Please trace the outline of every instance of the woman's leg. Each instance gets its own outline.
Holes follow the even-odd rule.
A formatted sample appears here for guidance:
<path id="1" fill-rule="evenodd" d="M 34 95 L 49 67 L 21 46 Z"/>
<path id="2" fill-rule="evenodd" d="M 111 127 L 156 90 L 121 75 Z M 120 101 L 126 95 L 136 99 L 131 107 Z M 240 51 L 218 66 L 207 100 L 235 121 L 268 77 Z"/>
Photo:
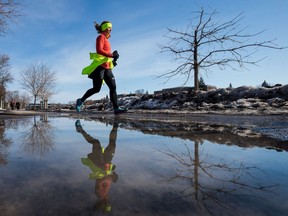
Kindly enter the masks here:
<path id="1" fill-rule="evenodd" d="M 104 74 L 105 69 L 101 67 L 99 67 L 94 70 L 94 72 L 90 75 L 90 79 L 91 77 L 93 82 L 93 87 L 90 89 L 86 91 L 86 92 L 81 99 L 82 103 L 83 102 L 88 98 L 94 94 L 99 92 L 101 88 Z"/>
<path id="2" fill-rule="evenodd" d="M 106 69 L 104 73 L 104 78 L 105 82 L 109 88 L 110 92 L 110 99 L 113 105 L 114 110 L 118 108 L 118 102 L 116 88 L 116 82 L 114 76 L 112 72 L 112 70 Z"/>

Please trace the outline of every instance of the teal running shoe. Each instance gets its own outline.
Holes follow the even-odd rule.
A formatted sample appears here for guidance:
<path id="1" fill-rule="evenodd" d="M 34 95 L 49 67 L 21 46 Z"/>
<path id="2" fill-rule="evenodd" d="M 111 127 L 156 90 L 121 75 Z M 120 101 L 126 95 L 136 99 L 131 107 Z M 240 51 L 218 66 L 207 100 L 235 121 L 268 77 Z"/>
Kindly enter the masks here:
<path id="1" fill-rule="evenodd" d="M 79 132 L 83 131 L 83 130 L 80 120 L 78 119 L 75 123 L 76 131 Z"/>
<path id="2" fill-rule="evenodd" d="M 120 107 L 115 109 L 114 110 L 114 114 L 116 115 L 121 114 L 127 112 L 127 109 L 125 108 Z"/>
<path id="3" fill-rule="evenodd" d="M 79 112 L 80 112 L 81 108 L 83 104 L 83 103 L 80 98 L 76 100 L 76 111 Z"/>

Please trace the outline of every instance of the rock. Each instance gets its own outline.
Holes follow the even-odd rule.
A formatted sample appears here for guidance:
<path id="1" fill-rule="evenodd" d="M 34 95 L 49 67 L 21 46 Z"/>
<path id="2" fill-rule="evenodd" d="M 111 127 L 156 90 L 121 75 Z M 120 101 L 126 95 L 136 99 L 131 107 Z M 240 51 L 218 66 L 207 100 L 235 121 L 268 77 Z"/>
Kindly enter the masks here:
<path id="1" fill-rule="evenodd" d="M 119 105 L 131 109 L 148 109 L 146 110 L 165 109 L 190 110 L 190 111 L 203 110 L 209 111 L 210 110 L 234 110 L 242 109 L 257 110 L 283 109 L 284 113 L 288 111 L 288 85 L 278 85 L 268 88 L 260 87 L 256 88 L 248 86 L 243 86 L 236 88 L 224 88 L 212 89 L 208 91 L 200 91 L 196 94 L 190 91 L 172 92 L 164 92 L 158 91 L 157 94 L 131 95 L 125 95 L 119 96 Z M 89 106 L 89 109 L 99 110 L 103 108 L 108 110 L 112 108 L 110 101 L 103 103 L 95 100 L 95 103 Z"/>

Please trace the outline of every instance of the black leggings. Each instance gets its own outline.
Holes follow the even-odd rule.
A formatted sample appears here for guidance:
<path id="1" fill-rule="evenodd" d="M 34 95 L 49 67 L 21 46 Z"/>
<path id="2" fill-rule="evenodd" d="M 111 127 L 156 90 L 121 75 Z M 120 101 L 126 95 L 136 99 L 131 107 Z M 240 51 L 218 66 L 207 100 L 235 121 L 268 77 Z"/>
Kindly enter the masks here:
<path id="1" fill-rule="evenodd" d="M 81 99 L 81 100 L 83 103 L 86 99 L 94 94 L 99 92 L 102 86 L 103 79 L 109 88 L 110 92 L 110 99 L 113 105 L 113 108 L 116 109 L 118 108 L 117 94 L 116 89 L 116 83 L 112 70 L 103 68 L 104 67 L 98 66 L 89 76 L 89 78 L 91 78 L 93 82 L 93 88 L 90 89 L 86 91 L 86 92 Z"/>

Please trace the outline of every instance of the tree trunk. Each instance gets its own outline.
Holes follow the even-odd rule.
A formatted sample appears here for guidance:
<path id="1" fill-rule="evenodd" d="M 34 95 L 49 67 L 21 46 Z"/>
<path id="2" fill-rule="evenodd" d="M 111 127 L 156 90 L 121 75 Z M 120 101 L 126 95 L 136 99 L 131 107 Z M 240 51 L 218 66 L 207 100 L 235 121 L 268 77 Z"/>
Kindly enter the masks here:
<path id="1" fill-rule="evenodd" d="M 199 69 L 198 64 L 196 67 L 195 65 L 194 72 L 194 90 L 196 93 L 199 89 L 199 80 L 198 79 Z"/>
<path id="2" fill-rule="evenodd" d="M 36 96 L 34 96 L 34 110 L 36 110 Z"/>
<path id="3" fill-rule="evenodd" d="M 198 76 L 199 72 L 198 57 L 198 48 L 197 35 L 198 31 L 197 28 L 194 32 L 194 44 L 193 59 L 194 63 L 193 61 L 194 77 L 194 91 L 197 92 L 199 88 L 199 83 Z"/>

